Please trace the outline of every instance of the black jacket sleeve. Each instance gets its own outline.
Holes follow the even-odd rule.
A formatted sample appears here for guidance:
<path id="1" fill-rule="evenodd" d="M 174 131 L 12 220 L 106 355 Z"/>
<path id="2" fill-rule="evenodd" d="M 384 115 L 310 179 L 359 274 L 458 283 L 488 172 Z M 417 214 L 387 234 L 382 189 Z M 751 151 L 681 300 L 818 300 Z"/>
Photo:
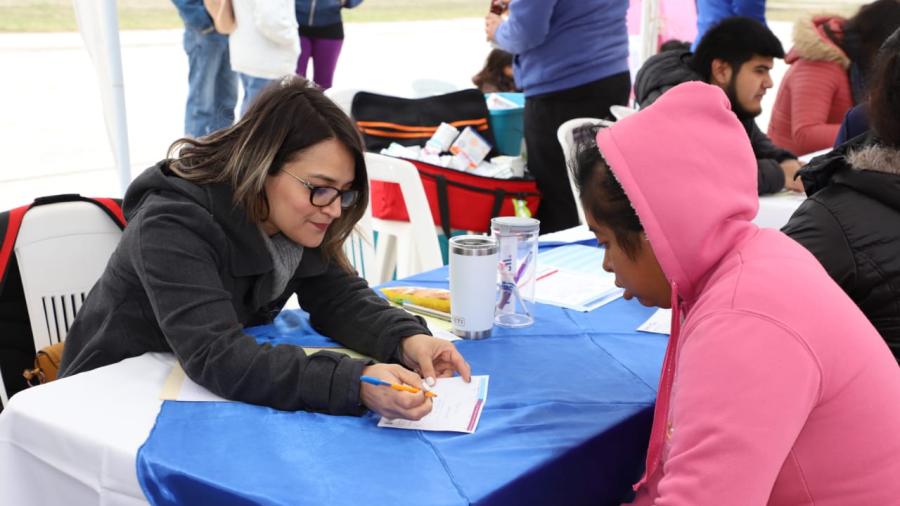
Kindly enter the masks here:
<path id="1" fill-rule="evenodd" d="M 347 273 L 335 264 L 330 264 L 321 275 L 302 278 L 299 282 L 297 292 L 299 302 L 302 308 L 309 312 L 312 326 L 322 333 L 355 350 L 384 362 L 397 360 L 400 339 L 417 334 L 431 334 L 422 319 L 398 308 L 393 307 L 369 288 L 365 280 L 354 274 Z"/>
<path id="2" fill-rule="evenodd" d="M 359 402 L 359 375 L 366 362 L 349 358 L 342 354 L 321 351 L 308 357 L 300 347 L 261 345 L 245 333 L 233 306 L 231 293 L 224 283 L 222 274 L 229 266 L 221 246 L 225 241 L 224 233 L 207 211 L 195 205 L 177 204 L 146 209 L 128 224 L 137 229 L 137 240 L 128 243 L 136 250 L 128 252 L 135 263 L 135 270 L 148 296 L 152 310 L 162 332 L 188 377 L 217 395 L 230 399 L 287 410 L 321 411 L 333 414 L 362 414 L 366 410 Z"/>
<path id="3" fill-rule="evenodd" d="M 757 161 L 758 175 L 758 193 L 762 195 L 775 193 L 784 188 L 784 173 L 780 166 L 781 161 L 797 158 L 792 153 L 777 146 L 760 130 L 754 121 L 750 120 L 748 131 L 749 138 Z"/>
<path id="4" fill-rule="evenodd" d="M 810 198 L 802 203 L 786 225 L 782 228 L 783 232 L 802 245 L 814 255 L 832 278 L 846 291 L 855 283 L 856 273 L 855 264 L 850 246 L 842 227 L 828 208 L 814 198 Z"/>

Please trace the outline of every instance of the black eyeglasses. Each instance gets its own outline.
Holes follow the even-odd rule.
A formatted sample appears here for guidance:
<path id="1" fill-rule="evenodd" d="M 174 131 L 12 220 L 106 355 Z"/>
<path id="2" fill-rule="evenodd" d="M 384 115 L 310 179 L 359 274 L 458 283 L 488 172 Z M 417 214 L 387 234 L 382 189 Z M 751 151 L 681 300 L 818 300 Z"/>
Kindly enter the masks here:
<path id="1" fill-rule="evenodd" d="M 317 207 L 326 207 L 340 197 L 340 204 L 341 208 L 345 209 L 349 208 L 355 204 L 359 196 L 359 191 L 354 189 L 346 190 L 340 190 L 336 188 L 328 186 L 314 186 L 309 182 L 284 170 L 281 171 L 295 179 L 305 186 L 310 192 L 310 203 Z"/>

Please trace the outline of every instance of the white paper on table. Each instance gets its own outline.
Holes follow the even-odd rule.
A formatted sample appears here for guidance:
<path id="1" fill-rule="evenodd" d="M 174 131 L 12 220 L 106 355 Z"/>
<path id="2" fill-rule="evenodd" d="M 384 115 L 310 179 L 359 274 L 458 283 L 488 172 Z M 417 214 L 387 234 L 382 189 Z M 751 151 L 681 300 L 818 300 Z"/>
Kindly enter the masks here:
<path id="1" fill-rule="evenodd" d="M 595 239 L 594 234 L 590 231 L 586 225 L 581 225 L 571 228 L 539 236 L 538 240 L 540 244 L 559 243 L 577 243 Z"/>
<path id="2" fill-rule="evenodd" d="M 433 337 L 444 340 L 449 341 L 456 341 L 461 339 L 460 337 L 445 329 L 434 326 L 429 322 L 428 325 L 429 330 L 432 332 Z"/>
<path id="3" fill-rule="evenodd" d="M 671 309 L 659 308 L 646 321 L 637 328 L 637 331 L 652 333 L 656 333 L 668 335 L 670 333 L 672 313 Z"/>
<path id="4" fill-rule="evenodd" d="M 584 312 L 591 311 L 620 297 L 625 291 L 615 286 L 613 275 L 601 275 L 574 271 L 552 267 L 542 267 L 536 276 L 535 295 L 535 300 L 539 302 Z"/>
<path id="5" fill-rule="evenodd" d="M 207 389 L 197 384 L 187 377 L 180 365 L 176 362 L 164 383 L 163 389 L 160 395 L 160 399 L 165 400 L 183 401 L 204 402 L 235 402 L 220 397 L 207 390 Z"/>
<path id="6" fill-rule="evenodd" d="M 538 256 L 538 264 L 539 268 L 553 267 L 563 270 L 606 277 L 614 277 L 613 273 L 607 273 L 603 268 L 605 250 L 601 248 L 579 244 L 570 244 L 541 252 Z"/>
<path id="7" fill-rule="evenodd" d="M 806 154 L 800 157 L 799 160 L 804 164 L 808 163 L 814 158 L 828 153 L 833 150 L 832 146 L 821 150 Z"/>
<path id="8" fill-rule="evenodd" d="M 475 433 L 486 399 L 489 380 L 489 375 L 471 376 L 471 382 L 466 384 L 460 376 L 449 378 L 437 378 L 435 386 L 430 389 L 438 395 L 433 400 L 433 410 L 421 420 L 416 421 L 397 419 L 392 420 L 382 417 L 378 423 L 379 427 L 434 431 L 447 431 L 469 433 Z"/>

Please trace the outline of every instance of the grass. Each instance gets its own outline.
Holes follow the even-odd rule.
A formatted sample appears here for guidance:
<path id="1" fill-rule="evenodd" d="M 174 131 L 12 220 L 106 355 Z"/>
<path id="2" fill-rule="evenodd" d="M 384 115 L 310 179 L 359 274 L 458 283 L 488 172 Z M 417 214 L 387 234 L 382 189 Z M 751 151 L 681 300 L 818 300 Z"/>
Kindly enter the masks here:
<path id="1" fill-rule="evenodd" d="M 350 22 L 398 21 L 470 17 L 481 17 L 487 12 L 488 0 L 368 0 L 357 8 L 345 11 L 344 20 Z M 45 32 L 78 31 L 72 0 L 0 0 L 0 32 Z M 117 0 L 120 29 L 167 29 L 184 27 L 171 0 Z"/>

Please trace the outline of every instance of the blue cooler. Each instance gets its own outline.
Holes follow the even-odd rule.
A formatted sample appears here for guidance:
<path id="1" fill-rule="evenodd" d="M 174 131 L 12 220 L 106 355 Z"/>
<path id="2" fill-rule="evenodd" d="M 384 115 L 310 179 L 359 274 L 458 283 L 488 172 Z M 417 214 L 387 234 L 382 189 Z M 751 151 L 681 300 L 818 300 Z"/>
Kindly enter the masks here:
<path id="1" fill-rule="evenodd" d="M 490 124 L 497 144 L 496 148 L 502 155 L 519 156 L 521 149 L 521 145 L 524 133 L 523 119 L 525 99 L 523 93 L 507 92 L 499 92 L 495 94 L 518 105 L 515 108 L 492 109 L 490 101 L 488 103 Z M 490 94 L 485 94 L 487 98 Z"/>

